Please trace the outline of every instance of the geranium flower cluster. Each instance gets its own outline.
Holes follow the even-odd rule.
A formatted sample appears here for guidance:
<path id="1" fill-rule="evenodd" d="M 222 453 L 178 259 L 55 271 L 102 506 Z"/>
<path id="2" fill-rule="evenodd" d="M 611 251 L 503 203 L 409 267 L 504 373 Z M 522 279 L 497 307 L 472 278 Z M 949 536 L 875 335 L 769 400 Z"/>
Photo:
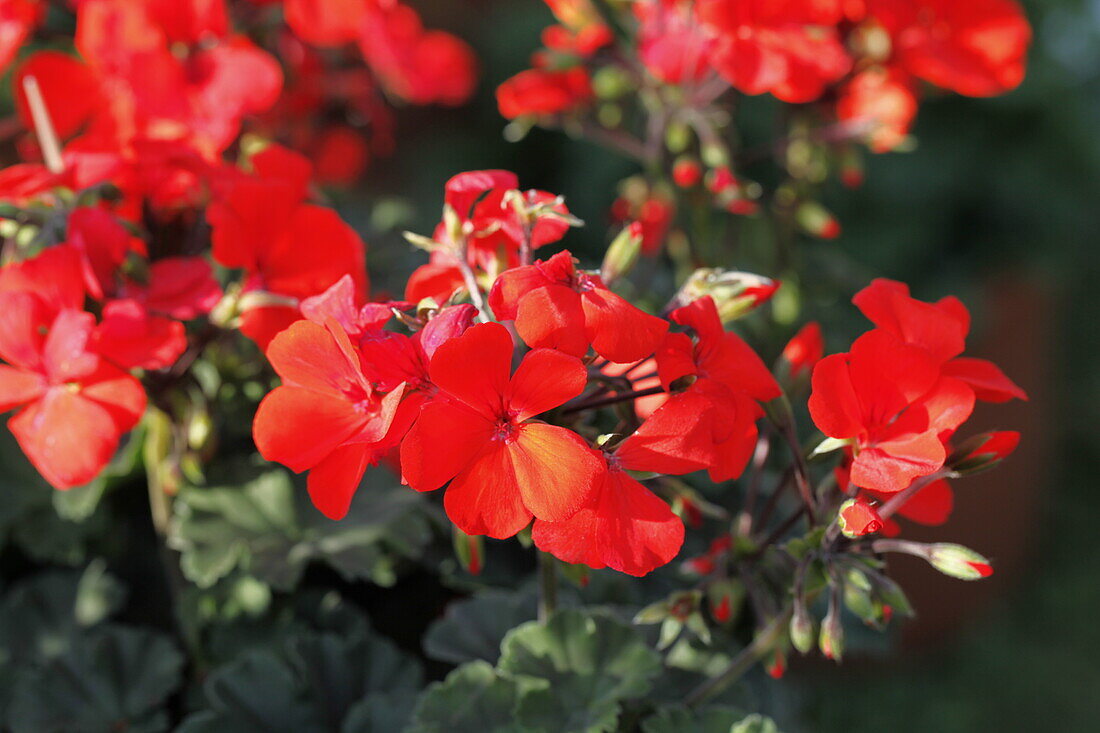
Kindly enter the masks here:
<path id="1" fill-rule="evenodd" d="M 23 138 L 21 148 L 29 164 L 5 169 L 0 186 L 5 198 L 19 200 L 63 185 L 78 191 L 108 180 L 125 191 L 129 218 L 137 218 L 145 204 L 166 217 L 204 204 L 223 154 L 237 140 L 245 122 L 270 138 L 284 138 L 316 157 L 320 182 L 352 183 L 370 158 L 365 134 L 358 134 L 332 110 L 343 110 L 372 124 L 382 153 L 391 146 L 392 119 L 379 94 L 383 91 L 415 104 L 459 104 L 471 96 L 477 67 L 470 48 L 448 33 L 424 30 L 415 11 L 395 1 L 253 0 L 84 0 L 71 4 L 76 29 L 71 50 L 38 50 L 16 61 L 13 80 L 20 120 L 36 135 Z M 6 4 L 0 68 L 8 65 L 46 19 L 44 3 L 20 0 Z M 359 44 L 360 62 L 344 51 L 351 43 Z M 322 117 L 335 123 L 318 124 Z"/>
<path id="2" fill-rule="evenodd" d="M 704 296 L 672 311 L 667 319 L 647 314 L 609 289 L 599 273 L 581 270 L 568 250 L 526 265 L 536 247 L 562 235 L 571 220 L 561 200 L 546 193 L 515 190 L 515 176 L 498 170 L 461 174 L 448 182 L 445 213 L 435 240 L 416 240 L 455 273 L 454 281 L 417 303 L 366 304 L 358 297 L 350 277 L 302 305 L 303 319 L 275 337 L 266 353 L 284 382 L 261 403 L 254 426 L 260 453 L 297 471 L 309 470 L 309 491 L 316 505 L 330 517 L 343 517 L 366 468 L 397 449 L 402 479 L 418 492 L 447 487 L 443 505 L 452 521 L 465 534 L 507 539 L 531 525 L 535 545 L 567 562 L 643 575 L 677 556 L 685 530 L 666 502 L 640 483 L 631 472 L 677 475 L 707 469 L 717 481 L 739 476 L 755 443 L 760 402 L 780 396 L 778 384 L 752 349 L 736 335 L 725 331 L 713 299 Z M 608 433 L 601 433 L 600 408 L 625 405 L 627 413 Z M 630 407 L 634 399 L 647 394 L 664 398 L 641 419 Z M 641 237 L 628 229 L 619 247 L 639 248 Z M 654 378 L 659 386 L 638 391 L 629 382 Z M 465 285 L 464 297 L 476 302 L 447 305 Z M 400 330 L 385 329 L 396 314 Z M 302 433 L 319 437 L 303 443 Z"/>
<path id="3" fill-rule="evenodd" d="M 942 524 L 950 514 L 954 496 L 943 475 L 954 472 L 949 464 L 950 444 L 957 430 L 970 416 L 976 400 L 999 402 L 1026 398 L 1026 394 L 990 361 L 961 356 L 971 321 L 967 309 L 954 297 L 929 304 L 912 298 L 905 284 L 879 279 L 855 296 L 854 303 L 877 326 L 854 342 L 849 352 L 826 357 L 814 368 L 809 410 L 816 425 L 829 439 L 829 449 L 843 449 L 844 463 L 837 471 L 838 485 L 849 493 L 861 495 L 858 509 L 864 517 L 851 532 L 854 536 L 881 530 L 897 535 L 896 524 L 885 525 L 866 499 L 889 502 L 894 497 L 911 491 L 911 498 L 895 506 L 899 515 L 923 524 Z M 975 453 L 989 454 L 989 464 L 1013 451 L 1019 438 L 1017 433 L 1001 433 L 983 437 L 979 445 L 954 456 L 952 463 L 959 464 L 972 460 Z"/>
<path id="4" fill-rule="evenodd" d="M 926 85 L 973 97 L 995 96 L 1016 88 L 1023 79 L 1032 30 L 1016 0 L 764 0 L 641 0 L 627 4 L 589 0 L 546 0 L 559 22 L 543 31 L 544 48 L 533 55 L 533 67 L 504 82 L 497 90 L 498 105 L 517 135 L 534 124 L 563 128 L 619 150 L 668 177 L 647 182 L 653 195 L 623 198 L 620 207 L 647 208 L 647 220 L 661 211 L 660 230 L 668 230 L 674 218 L 671 183 L 685 190 L 691 202 L 704 192 L 714 206 L 737 215 L 755 215 L 765 197 L 810 235 L 831 239 L 841 232 L 837 221 L 815 200 L 814 189 L 829 172 L 837 172 L 849 186 L 862 182 L 862 164 L 854 143 L 861 142 L 877 153 L 905 147 Z M 747 142 L 724 134 L 738 95 L 771 95 L 792 107 L 776 140 Z M 754 164 L 771 155 L 792 180 L 770 194 L 752 179 Z"/>

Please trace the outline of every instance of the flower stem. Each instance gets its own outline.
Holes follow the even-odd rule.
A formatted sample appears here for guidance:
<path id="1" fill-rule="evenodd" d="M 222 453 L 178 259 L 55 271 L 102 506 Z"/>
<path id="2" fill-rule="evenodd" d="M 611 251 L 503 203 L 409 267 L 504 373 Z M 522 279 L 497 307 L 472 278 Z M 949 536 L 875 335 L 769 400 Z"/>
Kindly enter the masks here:
<path id="1" fill-rule="evenodd" d="M 539 569 L 539 589 L 538 620 L 545 625 L 557 607 L 557 570 L 555 558 L 548 553 L 539 551 L 538 555 Z"/>
<path id="2" fill-rule="evenodd" d="M 563 414 L 572 414 L 586 410 L 593 409 L 636 399 L 641 397 L 654 395 L 664 393 L 664 387 L 657 386 L 643 390 L 615 394 L 610 396 L 581 403 L 569 408 L 565 410 Z"/>

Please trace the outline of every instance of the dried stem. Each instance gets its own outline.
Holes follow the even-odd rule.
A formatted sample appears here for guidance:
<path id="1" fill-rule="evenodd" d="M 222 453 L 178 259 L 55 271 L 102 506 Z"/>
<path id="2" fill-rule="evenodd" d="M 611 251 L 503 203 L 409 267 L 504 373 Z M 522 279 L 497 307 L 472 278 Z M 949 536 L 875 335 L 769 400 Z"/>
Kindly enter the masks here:
<path id="1" fill-rule="evenodd" d="M 464 243 L 457 258 L 458 267 L 461 273 L 472 303 L 478 311 L 478 320 L 486 324 L 491 320 L 487 312 L 485 301 L 475 275 L 467 260 L 467 245 Z"/>
<path id="2" fill-rule="evenodd" d="M 538 551 L 539 571 L 539 589 L 538 620 L 544 625 L 557 608 L 557 571 L 555 558 L 546 552 Z"/>
<path id="3" fill-rule="evenodd" d="M 23 78 L 23 89 L 27 98 L 35 128 L 35 132 L 42 151 L 44 160 L 48 170 L 55 175 L 64 172 L 64 167 L 59 140 L 39 85 L 35 76 L 29 75 Z"/>

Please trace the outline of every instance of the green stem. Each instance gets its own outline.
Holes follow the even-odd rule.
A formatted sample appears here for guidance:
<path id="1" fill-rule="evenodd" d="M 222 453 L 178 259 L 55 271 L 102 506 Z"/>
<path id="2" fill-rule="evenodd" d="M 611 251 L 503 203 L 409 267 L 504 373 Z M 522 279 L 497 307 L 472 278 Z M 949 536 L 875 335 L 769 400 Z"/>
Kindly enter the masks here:
<path id="1" fill-rule="evenodd" d="M 557 607 L 557 570 L 555 558 L 547 553 L 539 551 L 539 591 L 538 620 L 545 625 Z"/>

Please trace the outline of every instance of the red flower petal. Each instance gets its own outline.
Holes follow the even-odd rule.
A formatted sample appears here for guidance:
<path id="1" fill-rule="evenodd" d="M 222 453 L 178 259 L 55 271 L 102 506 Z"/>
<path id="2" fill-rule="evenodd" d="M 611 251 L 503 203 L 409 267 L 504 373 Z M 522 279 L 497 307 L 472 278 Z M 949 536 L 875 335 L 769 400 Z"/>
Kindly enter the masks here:
<path id="1" fill-rule="evenodd" d="M 999 403 L 1015 399 L 1028 400 L 1027 393 L 1006 376 L 999 367 L 989 361 L 975 358 L 959 357 L 944 365 L 942 373 L 968 383 L 973 389 L 977 398 L 983 401 Z"/>
<path id="2" fill-rule="evenodd" d="M 414 424 L 402 441 L 400 451 L 402 479 L 413 489 L 419 491 L 431 491 L 439 488 L 469 466 L 492 437 L 494 425 L 479 414 L 458 404 L 436 401 L 424 406 Z"/>
<path id="3" fill-rule="evenodd" d="M 0 364 L 0 412 L 5 412 L 15 407 L 19 407 L 32 401 L 43 395 L 48 386 L 43 376 L 37 372 L 26 371 L 9 366 Z"/>
<path id="4" fill-rule="evenodd" d="M 614 362 L 623 363 L 634 362 L 652 354 L 669 328 L 668 321 L 645 313 L 606 288 L 596 288 L 581 293 L 581 299 L 585 320 L 585 330 L 595 351 L 602 356 Z"/>
<path id="5" fill-rule="evenodd" d="M 553 348 L 576 357 L 582 357 L 587 351 L 590 342 L 585 330 L 585 316 L 580 295 L 570 288 L 560 285 L 552 284 L 534 289 L 520 297 L 515 321 L 517 331 L 522 339 L 533 348 Z"/>
<path id="6" fill-rule="evenodd" d="M 94 479 L 110 461 L 117 448 L 120 434 L 110 413 L 103 406 L 64 387 L 58 387 L 48 391 L 45 395 L 9 420 L 8 426 L 21 447 L 40 474 L 55 488 L 66 489 L 85 484 Z"/>
<path id="7" fill-rule="evenodd" d="M 538 423 L 528 423 L 518 428 L 515 440 L 507 445 L 515 483 L 523 499 L 523 503 L 534 516 L 549 521 L 561 521 L 571 516 L 582 507 L 594 490 L 605 468 L 602 461 L 580 436 L 566 428 Z"/>
<path id="8" fill-rule="evenodd" d="M 843 439 L 855 437 L 863 430 L 863 425 L 860 404 L 852 381 L 846 354 L 836 354 L 824 358 L 815 367 L 812 378 L 812 391 L 808 403 L 810 414 L 815 425 L 827 436 Z"/>
<path id="9" fill-rule="evenodd" d="M 587 383 L 587 371 L 579 360 L 561 352 L 548 349 L 535 349 L 527 354 L 512 377 L 506 401 L 510 409 L 516 413 L 514 419 L 520 422 L 555 408 L 580 395 Z"/>
<path id="10" fill-rule="evenodd" d="M 642 576 L 671 561 L 678 553 L 683 543 L 684 525 L 672 512 L 666 503 L 624 472 L 615 470 L 607 472 L 594 500 L 569 519 L 559 522 L 535 521 L 532 535 L 536 546 L 566 562 L 584 564 L 595 569 L 606 567 L 635 576 Z"/>
<path id="11" fill-rule="evenodd" d="M 484 448 L 449 485 L 444 496 L 444 505 L 447 515 L 458 528 L 469 535 L 485 535 L 499 539 L 511 537 L 528 525 L 532 518 L 532 513 L 525 505 L 518 483 L 519 479 L 514 464 L 514 449 L 502 441 L 484 442 Z"/>
<path id="12" fill-rule="evenodd" d="M 433 382 L 441 389 L 493 421 L 503 414 L 503 399 L 508 389 L 513 348 L 512 338 L 505 327 L 495 323 L 473 325 L 463 335 L 444 344 L 437 349 L 430 365 L 430 374 Z"/>
<path id="13" fill-rule="evenodd" d="M 329 519 L 336 520 L 344 519 L 349 509 L 350 504 L 371 458 L 371 452 L 366 444 L 356 443 L 337 448 L 311 470 L 307 480 L 307 488 L 314 506 Z"/>
<path id="14" fill-rule="evenodd" d="M 173 365 L 188 347 L 184 325 L 180 322 L 149 314 L 141 304 L 132 300 L 110 302 L 105 307 L 102 321 L 96 328 L 92 342 L 97 352 L 122 368 L 160 369 Z"/>
<path id="15" fill-rule="evenodd" d="M 253 437 L 259 451 L 266 460 L 280 462 L 296 472 L 301 472 L 318 464 L 337 448 L 360 431 L 366 422 L 363 414 L 348 400 L 328 392 L 315 391 L 295 386 L 282 386 L 269 393 L 260 403 L 253 422 Z"/>

